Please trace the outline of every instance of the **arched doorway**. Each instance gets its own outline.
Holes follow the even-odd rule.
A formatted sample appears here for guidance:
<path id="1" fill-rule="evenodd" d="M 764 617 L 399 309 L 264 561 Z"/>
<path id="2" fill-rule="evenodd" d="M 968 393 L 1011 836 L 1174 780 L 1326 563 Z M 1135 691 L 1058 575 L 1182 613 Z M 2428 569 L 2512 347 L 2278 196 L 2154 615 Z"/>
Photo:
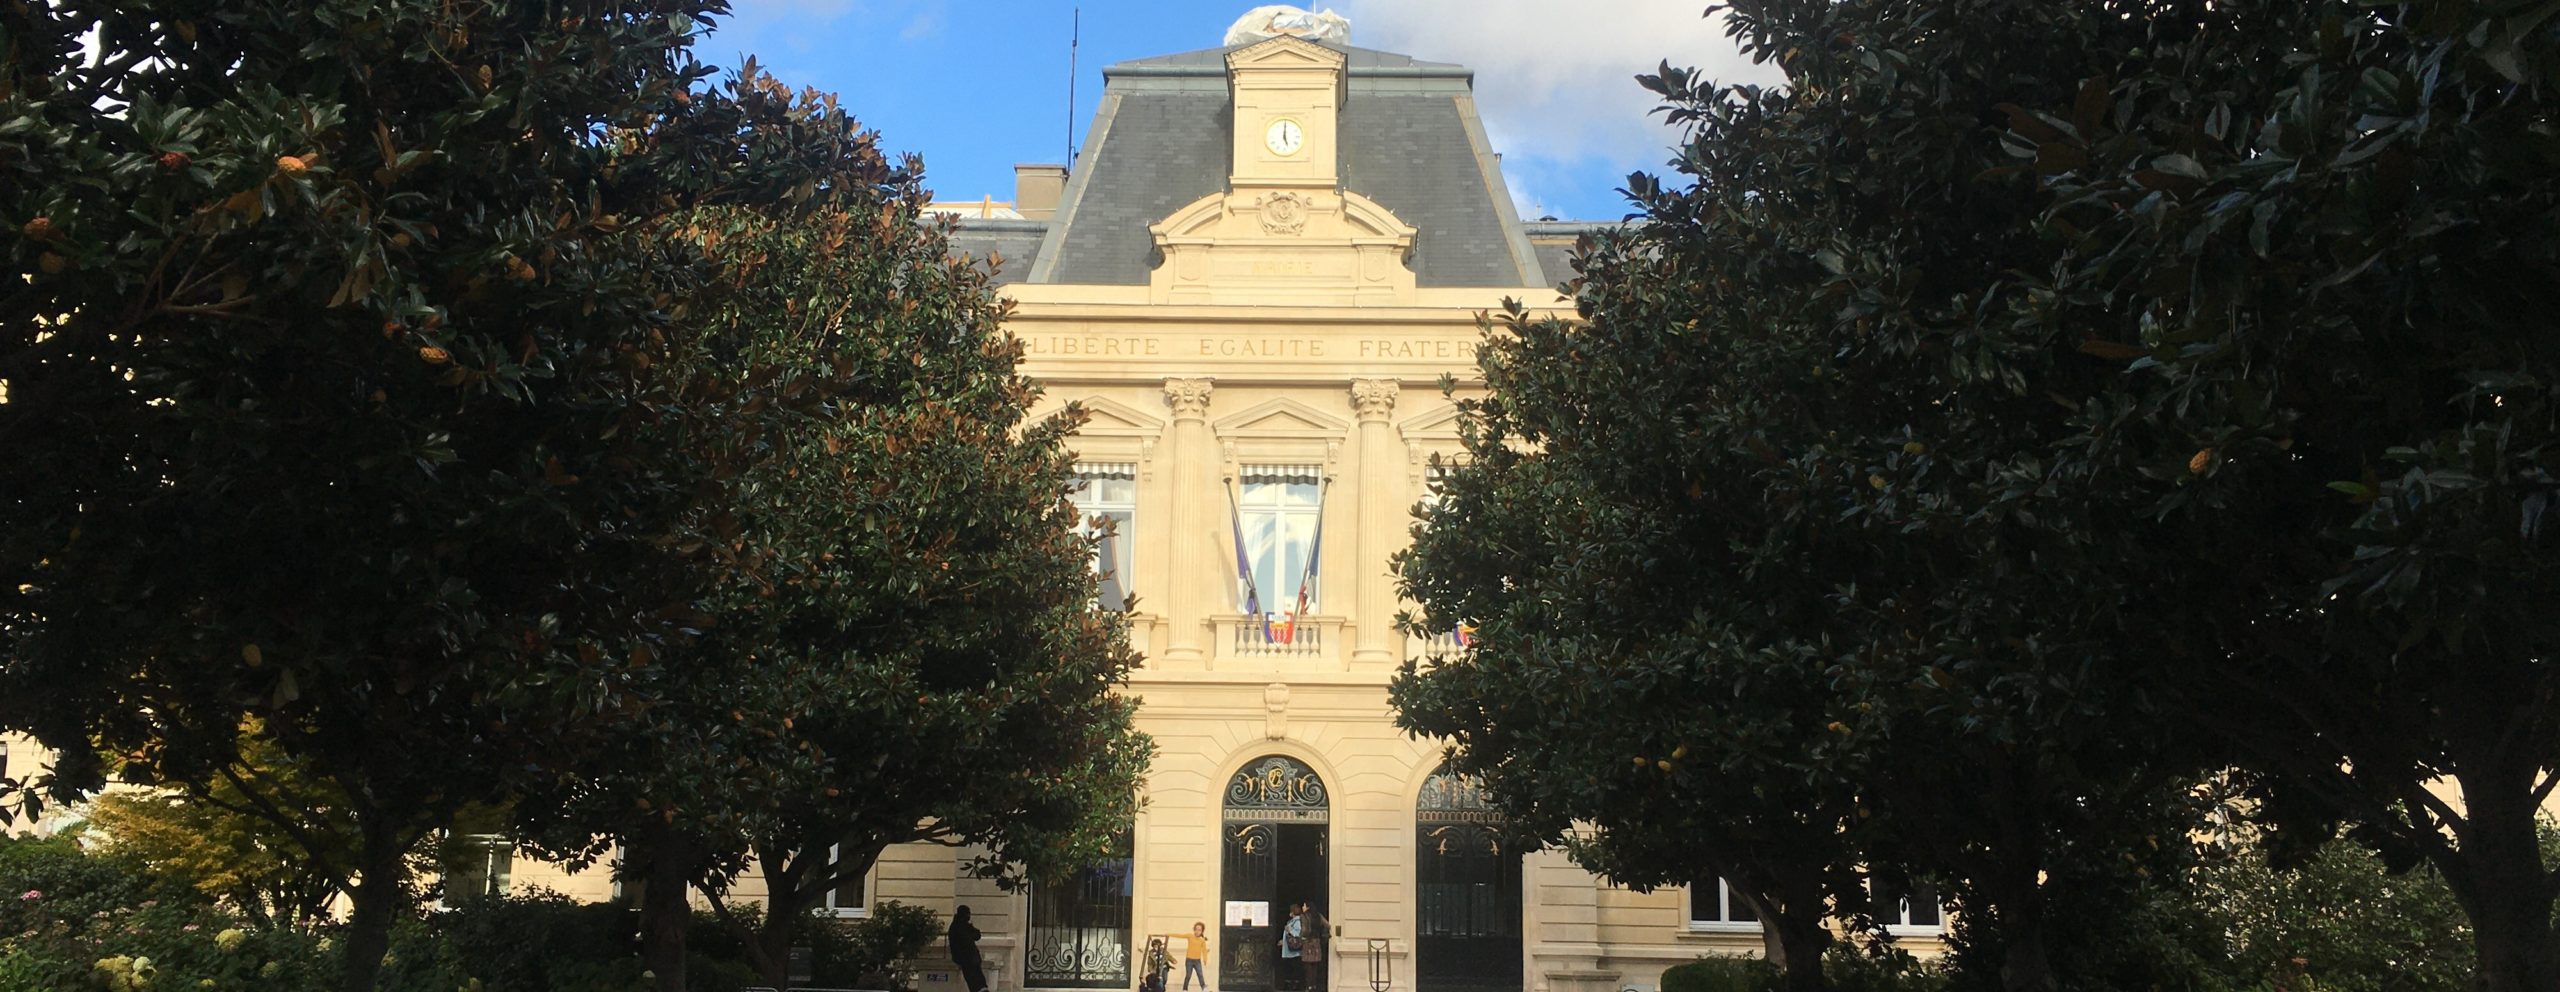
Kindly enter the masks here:
<path id="1" fill-rule="evenodd" d="M 1522 906 L 1523 858 L 1503 834 L 1502 821 L 1473 782 L 1443 767 L 1427 778 L 1416 803 L 1416 992 L 1479 992 L 1523 989 Z"/>
<path id="2" fill-rule="evenodd" d="M 1289 757 L 1272 755 L 1249 761 L 1227 784 L 1222 820 L 1222 894 L 1219 991 L 1224 992 L 1299 992 L 1304 976 L 1279 966 L 1279 926 L 1287 922 L 1287 907 L 1303 901 L 1323 907 L 1327 901 L 1329 801 L 1324 784 L 1307 765 Z"/>

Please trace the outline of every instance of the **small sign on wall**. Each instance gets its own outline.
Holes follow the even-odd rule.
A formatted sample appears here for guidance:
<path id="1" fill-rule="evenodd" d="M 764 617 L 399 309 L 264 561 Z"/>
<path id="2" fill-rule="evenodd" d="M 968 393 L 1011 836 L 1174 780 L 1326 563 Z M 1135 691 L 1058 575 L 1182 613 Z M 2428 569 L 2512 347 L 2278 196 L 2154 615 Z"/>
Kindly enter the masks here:
<path id="1" fill-rule="evenodd" d="M 1225 903 L 1224 925 L 1230 927 L 1265 927 L 1270 925 L 1271 915 L 1268 901 L 1248 901 L 1230 900 Z"/>

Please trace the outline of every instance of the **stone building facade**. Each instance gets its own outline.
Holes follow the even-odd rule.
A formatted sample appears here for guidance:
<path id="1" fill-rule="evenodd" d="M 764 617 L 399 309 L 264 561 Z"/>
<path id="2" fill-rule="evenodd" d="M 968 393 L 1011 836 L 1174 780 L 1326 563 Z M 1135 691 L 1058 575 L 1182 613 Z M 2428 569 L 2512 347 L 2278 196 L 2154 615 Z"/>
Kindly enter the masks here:
<path id="1" fill-rule="evenodd" d="M 1608 885 L 1553 853 L 1510 850 L 1472 787 L 1442 771 L 1440 745 L 1396 729 L 1385 690 L 1399 664 L 1455 645 L 1399 632 L 1390 557 L 1408 542 L 1414 504 L 1428 498 L 1436 461 L 1460 454 L 1449 378 L 1468 394 L 1483 314 L 1514 298 L 1533 308 L 1558 306 L 1571 243 L 1592 225 L 1520 220 L 1474 106 L 1470 70 L 1395 54 L 1280 38 L 1115 64 L 1076 167 L 1020 166 L 1015 201 L 950 204 L 962 249 L 995 261 L 1034 375 L 1052 408 L 1078 402 L 1091 416 L 1075 442 L 1088 512 L 1114 520 L 1112 597 L 1134 593 L 1133 634 L 1147 659 L 1133 681 L 1142 727 L 1160 744 L 1127 860 L 1068 885 L 1009 895 L 941 870 L 948 853 L 896 851 L 875 874 L 875 897 L 971 906 L 1001 989 L 1128 988 L 1147 939 L 1209 925 L 1211 986 L 1224 992 L 1296 990 L 1300 975 L 1276 959 L 1276 927 L 1294 902 L 1316 903 L 1336 928 L 1332 965 L 1316 981 L 1332 990 L 1605 992 L 1655 984 L 1663 968 L 1708 953 L 1758 953 L 1759 927 L 1715 884 L 1641 894 Z M 1910 935 L 1934 945 L 1934 907 L 1923 907 Z"/>

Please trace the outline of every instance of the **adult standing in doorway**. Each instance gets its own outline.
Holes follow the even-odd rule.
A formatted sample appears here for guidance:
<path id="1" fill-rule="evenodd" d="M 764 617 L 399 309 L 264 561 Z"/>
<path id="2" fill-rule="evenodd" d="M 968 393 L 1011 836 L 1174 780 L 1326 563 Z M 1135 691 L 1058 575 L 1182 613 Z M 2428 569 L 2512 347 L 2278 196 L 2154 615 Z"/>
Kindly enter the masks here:
<path id="1" fill-rule="evenodd" d="M 970 909 L 964 905 L 956 908 L 947 935 L 948 946 L 951 958 L 960 971 L 968 992 L 988 992 L 983 970 L 983 963 L 978 947 L 980 932 L 970 921 Z"/>
<path id="2" fill-rule="evenodd" d="M 1277 986 L 1284 990 L 1301 990 L 1305 988 L 1303 963 L 1301 959 L 1305 903 L 1298 903 L 1287 907 L 1290 917 L 1282 928 L 1280 943 L 1280 963 Z"/>
<path id="3" fill-rule="evenodd" d="M 1329 923 L 1319 910 L 1308 904 L 1302 904 L 1299 918 L 1301 923 L 1300 949 L 1306 987 L 1311 992 L 1323 992 L 1327 991 Z"/>

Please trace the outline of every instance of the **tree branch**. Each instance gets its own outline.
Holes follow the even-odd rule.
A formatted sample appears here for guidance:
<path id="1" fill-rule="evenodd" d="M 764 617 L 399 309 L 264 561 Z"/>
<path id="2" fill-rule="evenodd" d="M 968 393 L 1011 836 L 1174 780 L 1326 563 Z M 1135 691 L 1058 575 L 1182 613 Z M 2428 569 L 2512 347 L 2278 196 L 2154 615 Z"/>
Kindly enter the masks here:
<path id="1" fill-rule="evenodd" d="M 328 879 L 335 890 L 353 898 L 354 894 L 348 872 L 334 863 L 322 849 L 318 840 L 295 818 L 286 814 L 242 776 L 235 765 L 225 763 L 220 770 L 222 776 L 257 808 L 253 814 L 280 827 L 302 847 L 313 863 Z M 235 812 L 247 812 L 212 799 L 209 790 L 191 787 L 188 791 L 196 797 Z"/>

